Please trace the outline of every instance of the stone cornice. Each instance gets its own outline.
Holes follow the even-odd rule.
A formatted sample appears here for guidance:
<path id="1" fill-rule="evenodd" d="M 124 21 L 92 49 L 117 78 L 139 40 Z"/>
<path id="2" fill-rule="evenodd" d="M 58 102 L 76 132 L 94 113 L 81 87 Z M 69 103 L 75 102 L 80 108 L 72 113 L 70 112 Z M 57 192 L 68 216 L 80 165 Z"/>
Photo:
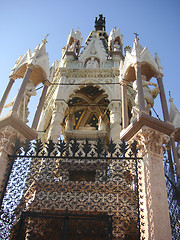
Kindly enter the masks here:
<path id="1" fill-rule="evenodd" d="M 76 78 L 87 77 L 93 77 L 91 78 L 100 77 L 112 77 L 119 76 L 120 72 L 119 73 L 119 69 L 113 68 L 107 68 L 89 69 L 84 68 L 82 69 L 77 69 L 63 68 L 59 68 L 58 70 L 59 76 L 72 77 Z"/>

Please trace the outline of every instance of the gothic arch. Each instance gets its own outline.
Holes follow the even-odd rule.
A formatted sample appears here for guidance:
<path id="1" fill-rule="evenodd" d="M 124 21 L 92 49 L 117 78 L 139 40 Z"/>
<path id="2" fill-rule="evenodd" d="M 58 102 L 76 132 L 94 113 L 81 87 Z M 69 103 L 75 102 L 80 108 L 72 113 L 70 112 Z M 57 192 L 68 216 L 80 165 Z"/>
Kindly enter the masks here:
<path id="1" fill-rule="evenodd" d="M 113 91 L 111 87 L 111 86 L 106 85 L 102 85 L 102 88 L 101 85 L 98 83 L 101 83 L 101 80 L 98 80 L 98 81 L 94 79 L 85 79 L 76 83 L 81 84 L 83 85 L 81 86 L 88 86 L 90 85 L 97 86 L 103 90 L 108 96 L 109 101 L 112 101 L 110 100 L 114 99 Z M 63 95 L 63 99 L 67 102 L 69 99 L 74 93 L 77 89 L 77 85 L 70 85 L 65 91 L 63 87 L 61 90 L 62 91 L 57 94 L 59 95 L 61 99 Z M 94 85 L 92 84 L 91 83 L 91 82 L 95 83 Z M 80 90 L 80 85 L 79 88 Z"/>
<path id="2" fill-rule="evenodd" d="M 73 93 L 70 97 L 68 101 L 68 107 L 65 112 L 63 123 L 64 127 L 67 128 L 66 119 L 70 118 L 71 124 L 71 130 L 77 130 L 81 127 L 89 126 L 92 127 L 97 130 L 98 128 L 99 117 L 107 113 L 108 109 L 109 102 L 108 95 L 99 86 L 89 85 L 87 86 L 81 86 L 80 88 L 76 88 Z M 108 117 L 105 117 L 108 122 L 109 122 Z"/>

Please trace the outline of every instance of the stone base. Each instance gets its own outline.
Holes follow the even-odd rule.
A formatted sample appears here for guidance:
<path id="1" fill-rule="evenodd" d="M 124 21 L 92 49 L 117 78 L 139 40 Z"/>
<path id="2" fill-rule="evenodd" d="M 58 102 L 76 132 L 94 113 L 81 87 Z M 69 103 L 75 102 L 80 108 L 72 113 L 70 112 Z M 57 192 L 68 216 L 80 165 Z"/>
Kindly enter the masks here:
<path id="1" fill-rule="evenodd" d="M 11 111 L 4 116 L 5 117 L 0 118 L 0 128 L 1 130 L 6 127 L 10 126 L 16 130 L 19 134 L 23 135 L 25 139 L 31 140 L 36 139 L 38 135 L 36 131 L 32 129 L 21 120 L 18 117 L 16 112 Z"/>
<path id="2" fill-rule="evenodd" d="M 127 141 L 133 137 L 143 126 L 146 126 L 158 131 L 169 136 L 173 133 L 174 129 L 174 126 L 169 122 L 164 122 L 153 117 L 144 112 L 141 112 L 133 122 L 125 129 L 124 128 L 120 134 L 120 139 L 123 140 Z"/>
<path id="3" fill-rule="evenodd" d="M 68 139 L 75 139 L 73 138 L 80 139 L 90 139 L 94 140 L 99 138 L 101 139 L 105 139 L 107 136 L 107 131 L 91 130 L 75 130 L 71 131 L 65 131 L 64 134 L 65 138 Z"/>

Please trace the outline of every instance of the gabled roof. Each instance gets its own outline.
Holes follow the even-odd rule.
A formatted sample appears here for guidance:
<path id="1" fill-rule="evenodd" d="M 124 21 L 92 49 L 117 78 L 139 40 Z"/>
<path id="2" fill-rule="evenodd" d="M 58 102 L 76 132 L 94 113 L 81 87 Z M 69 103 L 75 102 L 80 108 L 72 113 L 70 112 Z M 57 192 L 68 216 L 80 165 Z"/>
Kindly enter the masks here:
<path id="1" fill-rule="evenodd" d="M 46 39 L 47 35 L 42 41 L 42 42 L 41 46 L 39 43 L 37 46 L 34 50 L 32 54 L 31 53 L 30 48 L 23 57 L 21 55 L 19 58 L 15 63 L 15 64 L 11 71 L 10 76 L 15 74 L 24 66 L 28 64 L 31 64 L 37 67 L 40 66 L 46 75 L 46 78 L 49 78 L 49 61 L 48 54 L 46 51 L 46 46 L 45 46 L 47 42 Z"/>
<path id="2" fill-rule="evenodd" d="M 103 45 L 103 40 L 100 39 L 98 33 L 94 31 L 90 34 L 90 35 L 87 41 L 86 40 L 86 45 L 84 49 L 80 55 L 79 58 L 80 61 L 84 61 L 88 58 L 93 57 L 91 56 L 98 58 L 102 61 L 106 60 L 108 55 L 106 51 L 105 44 L 105 42 Z"/>

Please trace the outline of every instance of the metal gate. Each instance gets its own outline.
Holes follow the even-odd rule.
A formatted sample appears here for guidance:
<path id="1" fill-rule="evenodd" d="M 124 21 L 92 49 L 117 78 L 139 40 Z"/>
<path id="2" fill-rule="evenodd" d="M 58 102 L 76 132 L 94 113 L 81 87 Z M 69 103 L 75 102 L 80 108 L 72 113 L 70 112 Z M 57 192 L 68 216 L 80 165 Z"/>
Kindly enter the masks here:
<path id="1" fill-rule="evenodd" d="M 86 140 L 78 142 L 75 138 L 67 143 L 61 140 L 57 144 L 50 140 L 44 146 L 40 140 L 32 142 L 27 141 L 24 143 L 17 142 L 15 146 L 14 154 L 10 156 L 11 164 L 9 168 L 8 174 L 1 201 L 0 235 L 1 239 L 56 239 L 68 240 L 85 239 L 109 240 L 114 239 L 136 240 L 140 238 L 139 217 L 138 180 L 138 173 L 140 158 L 137 158 L 137 154 L 136 141 L 130 147 L 124 142 L 116 145 L 112 140 L 106 145 L 100 138 L 95 142 Z"/>

